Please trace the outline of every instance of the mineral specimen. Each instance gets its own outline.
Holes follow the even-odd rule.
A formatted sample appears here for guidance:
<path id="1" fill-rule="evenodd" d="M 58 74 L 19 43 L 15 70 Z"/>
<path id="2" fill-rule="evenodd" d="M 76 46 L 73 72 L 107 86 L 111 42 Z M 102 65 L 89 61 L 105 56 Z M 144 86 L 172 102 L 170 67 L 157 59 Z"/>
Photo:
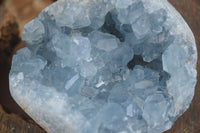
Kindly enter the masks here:
<path id="1" fill-rule="evenodd" d="M 160 133 L 170 128 L 178 117 L 187 109 L 193 97 L 196 80 L 196 65 L 197 57 L 195 41 L 192 33 L 188 26 L 183 19 L 171 5 L 165 0 L 60 0 L 45 9 L 37 18 L 33 20 L 24 27 L 24 32 L 22 38 L 29 44 L 24 48 L 19 50 L 13 58 L 12 67 L 10 74 L 10 90 L 13 97 L 20 106 L 35 120 L 50 133 Z"/>

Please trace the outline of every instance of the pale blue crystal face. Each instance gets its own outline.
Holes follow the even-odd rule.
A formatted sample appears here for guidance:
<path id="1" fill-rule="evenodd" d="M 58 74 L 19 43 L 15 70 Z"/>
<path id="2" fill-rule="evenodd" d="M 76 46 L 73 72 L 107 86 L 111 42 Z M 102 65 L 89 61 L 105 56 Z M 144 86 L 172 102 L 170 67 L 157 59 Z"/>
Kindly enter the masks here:
<path id="1" fill-rule="evenodd" d="M 188 26 L 182 18 L 172 6 L 165 0 L 60 0 L 47 8 L 36 18 L 25 26 L 22 38 L 29 44 L 26 47 L 18 51 L 13 57 L 12 68 L 10 72 L 10 88 L 12 96 L 21 107 L 35 120 L 50 133 L 160 133 L 169 129 L 175 121 L 188 107 L 193 97 L 196 80 L 196 64 L 197 58 L 195 41 L 192 33 Z"/>

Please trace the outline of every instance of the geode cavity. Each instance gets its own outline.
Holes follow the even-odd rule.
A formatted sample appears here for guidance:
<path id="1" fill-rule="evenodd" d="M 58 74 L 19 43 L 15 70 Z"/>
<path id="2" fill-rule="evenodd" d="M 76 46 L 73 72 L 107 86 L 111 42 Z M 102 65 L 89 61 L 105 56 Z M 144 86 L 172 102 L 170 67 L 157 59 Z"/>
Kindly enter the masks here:
<path id="1" fill-rule="evenodd" d="M 22 38 L 29 44 L 24 48 L 19 50 L 13 58 L 12 67 L 10 74 L 10 90 L 13 97 L 20 106 L 35 120 L 50 133 L 160 133 L 170 128 L 178 117 L 187 109 L 193 97 L 196 80 L 196 65 L 197 57 L 195 41 L 192 33 L 187 24 L 175 9 L 165 0 L 60 0 L 47 8 L 35 19 L 33 20 L 24 27 L 24 32 Z"/>

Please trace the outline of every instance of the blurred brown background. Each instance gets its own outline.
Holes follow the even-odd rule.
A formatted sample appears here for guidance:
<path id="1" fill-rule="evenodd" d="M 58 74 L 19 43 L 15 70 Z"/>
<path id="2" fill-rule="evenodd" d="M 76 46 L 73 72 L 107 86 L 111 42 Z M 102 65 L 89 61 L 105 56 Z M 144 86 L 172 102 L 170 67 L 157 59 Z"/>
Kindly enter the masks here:
<path id="1" fill-rule="evenodd" d="M 10 69 L 11 59 L 16 50 L 26 45 L 20 38 L 23 30 L 23 26 L 32 19 L 36 17 L 42 9 L 51 4 L 54 0 L 0 0 L 0 133 L 44 133 L 46 132 L 27 116 L 13 100 L 10 95 L 9 91 L 8 78 L 8 74 Z M 195 96 L 190 107 L 176 122 L 172 129 L 164 133 L 200 133 L 200 71 L 200 60 L 198 60 L 197 68 L 198 72 L 198 82 L 196 88 Z M 200 0 L 169 0 L 182 15 L 188 23 L 190 27 L 194 33 L 196 39 L 198 51 L 200 50 Z"/>

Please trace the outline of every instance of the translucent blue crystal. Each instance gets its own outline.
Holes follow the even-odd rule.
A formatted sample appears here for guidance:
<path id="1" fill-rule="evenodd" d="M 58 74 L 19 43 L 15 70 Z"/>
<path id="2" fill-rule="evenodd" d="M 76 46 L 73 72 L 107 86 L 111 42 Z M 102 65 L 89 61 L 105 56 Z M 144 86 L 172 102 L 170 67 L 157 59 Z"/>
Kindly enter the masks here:
<path id="1" fill-rule="evenodd" d="M 196 82 L 196 68 L 197 54 L 194 36 L 186 23 L 177 11 L 165 0 L 59 0 L 42 11 L 40 15 L 25 26 L 22 39 L 26 41 L 28 45 L 24 48 L 20 50 L 14 55 L 9 79 L 10 83 L 10 90 L 13 97 L 20 106 L 35 120 L 50 133 L 160 133 L 171 128 L 176 120 L 189 106 L 194 94 L 194 90 Z"/>

